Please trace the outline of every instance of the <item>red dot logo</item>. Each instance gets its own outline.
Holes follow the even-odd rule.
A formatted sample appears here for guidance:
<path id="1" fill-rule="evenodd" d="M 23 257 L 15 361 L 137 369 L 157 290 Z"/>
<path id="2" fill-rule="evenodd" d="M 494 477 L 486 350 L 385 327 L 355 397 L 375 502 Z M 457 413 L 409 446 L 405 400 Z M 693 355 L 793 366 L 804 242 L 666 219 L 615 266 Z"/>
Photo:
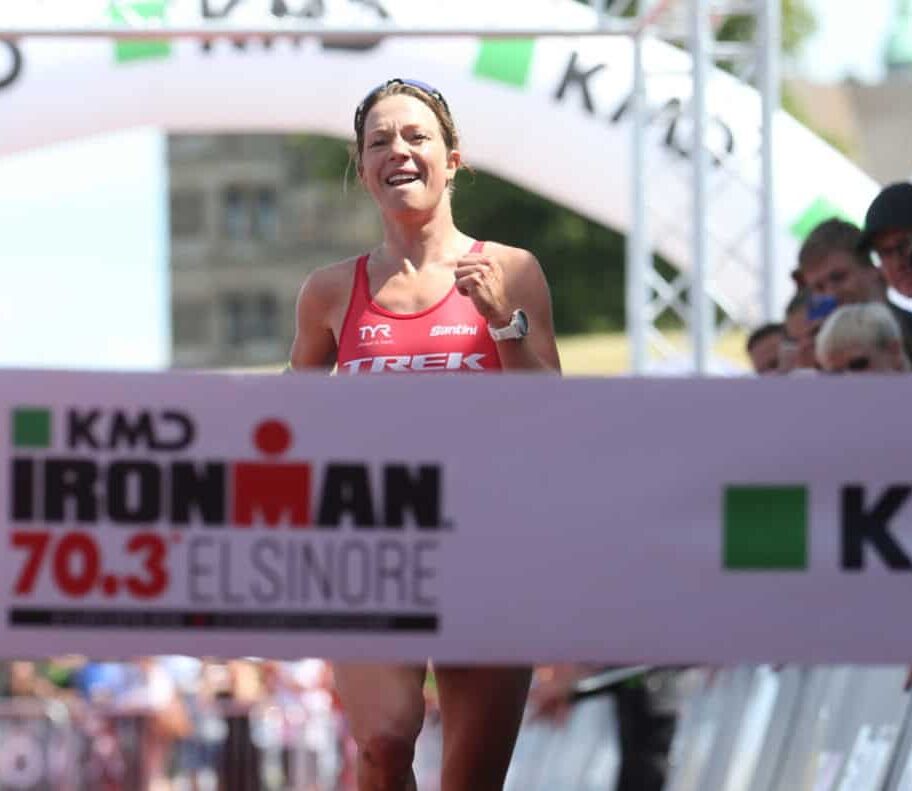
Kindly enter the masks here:
<path id="1" fill-rule="evenodd" d="M 269 455 L 278 455 L 283 453 L 290 447 L 292 435 L 288 426 L 282 421 L 272 419 L 263 421 L 256 426 L 254 436 L 255 446 L 263 453 Z"/>

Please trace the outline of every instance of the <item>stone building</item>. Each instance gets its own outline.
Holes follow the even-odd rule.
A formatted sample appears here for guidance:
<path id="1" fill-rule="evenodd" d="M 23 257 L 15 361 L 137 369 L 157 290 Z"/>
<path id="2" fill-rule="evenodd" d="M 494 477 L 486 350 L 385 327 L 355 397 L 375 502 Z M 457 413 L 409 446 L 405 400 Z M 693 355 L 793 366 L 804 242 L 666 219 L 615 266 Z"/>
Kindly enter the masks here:
<path id="1" fill-rule="evenodd" d="M 173 135 L 169 137 L 172 362 L 175 367 L 235 367 L 283 365 L 293 337 L 295 299 L 303 278 L 316 267 L 366 250 L 380 239 L 380 223 L 373 206 L 352 172 L 346 180 L 344 162 L 337 173 L 326 173 L 326 161 L 320 154 L 333 144 L 300 136 L 258 135 Z"/>

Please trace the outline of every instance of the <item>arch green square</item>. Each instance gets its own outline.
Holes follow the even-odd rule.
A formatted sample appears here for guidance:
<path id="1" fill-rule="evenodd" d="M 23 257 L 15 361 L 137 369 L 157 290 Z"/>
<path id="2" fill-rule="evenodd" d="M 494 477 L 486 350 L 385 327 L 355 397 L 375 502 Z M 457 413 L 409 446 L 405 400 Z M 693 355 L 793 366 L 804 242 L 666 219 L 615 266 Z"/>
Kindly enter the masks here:
<path id="1" fill-rule="evenodd" d="M 534 54 L 535 41 L 531 39 L 494 39 L 482 41 L 474 68 L 474 75 L 516 86 L 523 87 L 527 82 Z"/>

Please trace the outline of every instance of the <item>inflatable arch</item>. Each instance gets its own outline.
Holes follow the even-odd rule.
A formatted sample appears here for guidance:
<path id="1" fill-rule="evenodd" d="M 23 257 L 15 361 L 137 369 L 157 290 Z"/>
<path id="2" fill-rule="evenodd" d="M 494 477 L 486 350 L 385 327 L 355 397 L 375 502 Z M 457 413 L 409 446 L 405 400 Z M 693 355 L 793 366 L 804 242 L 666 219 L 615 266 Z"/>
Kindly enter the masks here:
<path id="1" fill-rule="evenodd" d="M 536 39 L 380 38 L 370 44 L 356 43 L 338 33 L 321 41 L 314 38 L 204 42 L 189 39 L 116 43 L 100 39 L 0 41 L 0 155 L 71 138 L 139 126 L 154 126 L 170 131 L 310 131 L 350 139 L 353 108 L 369 89 L 390 75 L 415 76 L 441 88 L 460 126 L 467 161 L 622 231 L 630 225 L 632 40 L 618 36 L 541 37 Z M 738 320 L 748 324 L 760 320 L 759 265 L 760 102 L 756 91 L 718 70 L 707 87 L 714 164 L 710 185 L 710 285 L 714 297 Z M 691 257 L 690 127 L 686 107 L 690 92 L 688 53 L 656 40 L 648 40 L 644 51 L 650 112 L 645 179 L 651 240 L 657 252 L 686 271 Z M 775 180 L 782 295 L 802 233 L 817 219 L 834 212 L 860 219 L 878 186 L 850 162 L 784 113 L 777 115 Z M 104 0 L 95 19 L 81 18 L 82 25 L 123 21 L 123 13 L 160 14 L 173 27 L 230 22 L 264 27 L 277 25 L 276 15 L 319 16 L 336 10 L 338 24 L 416 26 L 438 22 L 441 6 L 410 0 L 322 0 L 318 3 L 301 0 Z M 570 0 L 463 0 L 453 24 L 504 27 L 520 22 L 524 25 L 594 27 L 593 10 Z"/>

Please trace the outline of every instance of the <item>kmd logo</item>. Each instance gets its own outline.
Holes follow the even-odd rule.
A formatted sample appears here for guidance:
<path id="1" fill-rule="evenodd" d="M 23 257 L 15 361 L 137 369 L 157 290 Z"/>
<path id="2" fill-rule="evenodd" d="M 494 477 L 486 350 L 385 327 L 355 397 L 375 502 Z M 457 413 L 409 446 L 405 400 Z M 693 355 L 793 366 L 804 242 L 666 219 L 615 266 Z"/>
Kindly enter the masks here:
<path id="1" fill-rule="evenodd" d="M 808 505 L 810 500 L 807 486 L 742 485 L 726 487 L 723 499 L 724 529 L 723 565 L 727 570 L 758 571 L 806 571 L 809 565 Z M 873 561 L 892 571 L 912 572 L 911 552 L 899 539 L 909 537 L 908 503 L 912 490 L 909 484 L 894 484 L 881 489 L 849 483 L 839 488 L 838 522 L 832 526 L 839 540 L 839 567 L 846 572 L 863 572 Z"/>

